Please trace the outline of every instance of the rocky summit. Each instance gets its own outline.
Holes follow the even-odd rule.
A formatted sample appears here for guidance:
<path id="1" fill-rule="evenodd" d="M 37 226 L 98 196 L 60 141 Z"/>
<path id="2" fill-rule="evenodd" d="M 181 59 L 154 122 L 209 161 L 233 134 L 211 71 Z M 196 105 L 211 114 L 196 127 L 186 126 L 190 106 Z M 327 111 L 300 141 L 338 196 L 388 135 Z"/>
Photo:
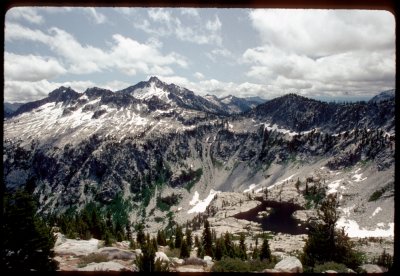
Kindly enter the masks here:
<path id="1" fill-rule="evenodd" d="M 343 227 L 350 238 L 381 237 L 393 238 L 394 218 L 395 108 L 394 91 L 385 92 L 366 102 L 342 103 L 328 103 L 290 94 L 267 101 L 255 98 L 200 96 L 185 88 L 162 82 L 155 77 L 119 91 L 112 91 L 95 87 L 79 93 L 70 88 L 60 87 L 41 100 L 20 105 L 15 109 L 9 109 L 4 122 L 3 151 L 3 170 L 6 189 L 11 191 L 24 186 L 40 200 L 39 213 L 46 215 L 57 215 L 80 210 L 91 203 L 111 211 L 122 210 L 131 224 L 143 220 L 146 231 L 153 234 L 173 223 L 183 224 L 203 215 L 208 217 L 212 227 L 218 235 L 232 229 L 239 233 L 244 229 L 254 233 L 269 231 L 262 222 L 270 216 L 272 222 L 274 208 L 293 208 L 283 219 L 293 220 L 293 228 L 302 223 L 304 228 L 316 215 L 315 209 L 320 199 L 329 194 L 337 194 L 340 214 L 337 227 Z M 292 254 L 295 249 L 285 229 L 277 230 L 287 245 L 281 251 L 284 256 Z M 264 203 L 256 215 L 250 212 L 247 219 L 237 219 L 235 215 L 259 208 Z M 102 268 L 119 270 L 122 264 L 109 262 Z M 58 246 L 58 252 L 65 252 L 70 249 Z M 300 264 L 292 269 L 301 272 Z"/>

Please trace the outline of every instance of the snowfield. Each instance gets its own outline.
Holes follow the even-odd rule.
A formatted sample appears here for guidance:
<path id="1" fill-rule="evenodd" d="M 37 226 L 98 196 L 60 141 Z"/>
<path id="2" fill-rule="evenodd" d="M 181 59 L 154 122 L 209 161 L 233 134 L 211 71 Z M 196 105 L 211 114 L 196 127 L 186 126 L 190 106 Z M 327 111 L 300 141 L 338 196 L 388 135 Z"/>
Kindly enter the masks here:
<path id="1" fill-rule="evenodd" d="M 394 237 L 394 223 L 378 223 L 377 225 L 378 227 L 372 230 L 365 229 L 360 227 L 356 221 L 348 219 L 344 217 L 341 217 L 337 222 L 337 226 L 336 224 L 337 229 L 341 229 L 343 226 L 346 233 L 347 233 L 349 237 L 357 237 L 361 238 L 370 237 Z"/>
<path id="2" fill-rule="evenodd" d="M 199 200 L 199 195 L 197 191 L 195 193 L 192 199 L 189 204 L 193 206 L 194 205 L 187 213 L 189 214 L 194 213 L 203 213 L 206 209 L 210 203 L 214 198 L 217 194 L 221 193 L 220 191 L 216 191 L 211 189 L 209 195 L 203 200 Z"/>

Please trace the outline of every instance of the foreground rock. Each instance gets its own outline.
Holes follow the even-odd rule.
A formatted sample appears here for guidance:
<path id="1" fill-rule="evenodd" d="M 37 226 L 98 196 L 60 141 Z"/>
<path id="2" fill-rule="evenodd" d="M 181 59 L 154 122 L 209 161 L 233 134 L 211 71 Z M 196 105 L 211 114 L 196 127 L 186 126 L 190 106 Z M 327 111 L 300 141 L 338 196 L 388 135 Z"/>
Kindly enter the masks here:
<path id="1" fill-rule="evenodd" d="M 209 206 L 212 209 L 217 210 L 213 217 L 218 220 L 233 216 L 240 213 L 245 212 L 254 208 L 258 206 L 261 202 L 257 200 L 251 199 L 245 194 L 241 193 L 231 192 L 224 192 L 217 195 L 219 196 L 213 199 Z"/>
<path id="2" fill-rule="evenodd" d="M 97 251 L 99 246 L 99 240 L 95 239 L 85 240 L 81 240 L 67 239 L 61 234 L 59 234 L 56 242 L 57 246 L 54 247 L 54 250 L 55 254 L 60 256 L 64 255 L 83 256 L 93 253 Z"/>
<path id="3" fill-rule="evenodd" d="M 296 210 L 292 215 L 293 218 L 298 220 L 304 223 L 308 222 L 310 219 L 314 219 L 318 217 L 318 213 L 317 210 Z"/>
<path id="4" fill-rule="evenodd" d="M 168 257 L 164 252 L 158 252 L 160 251 L 156 252 L 154 260 L 156 261 L 158 259 L 163 262 L 168 262 L 170 261 Z"/>
<path id="5" fill-rule="evenodd" d="M 291 257 L 287 257 L 282 260 L 275 265 L 274 270 L 281 271 L 279 272 L 298 273 L 302 273 L 303 271 L 303 267 L 300 261 L 300 260 L 295 257 L 289 256 Z"/>
<path id="6" fill-rule="evenodd" d="M 303 248 L 308 237 L 306 234 L 298 235 L 292 235 L 288 234 L 278 233 L 269 241 L 270 247 L 272 254 L 278 257 L 283 258 L 284 258 L 297 253 L 298 251 L 302 251 Z"/>
<path id="7" fill-rule="evenodd" d="M 189 265 L 185 266 L 180 266 L 175 269 L 176 272 L 205 272 L 204 268 L 203 266 L 193 265 Z"/>
<path id="8" fill-rule="evenodd" d="M 221 236 L 219 235 L 224 234 L 229 231 L 232 234 L 237 234 L 241 233 L 245 229 L 249 232 L 262 232 L 262 229 L 260 224 L 259 223 L 230 217 L 220 219 L 213 217 L 212 217 L 207 220 L 210 222 L 211 228 L 212 229 L 216 231 L 217 236 Z M 194 234 L 201 236 L 203 230 L 197 230 L 199 231 L 194 232 Z"/>
<path id="9" fill-rule="evenodd" d="M 86 266 L 82 268 L 79 268 L 76 270 L 81 271 L 128 271 L 135 271 L 133 267 L 130 269 L 129 269 L 123 265 L 120 264 L 116 262 L 110 261 L 109 262 L 93 263 L 91 263 Z"/>
<path id="10" fill-rule="evenodd" d="M 367 273 L 382 273 L 386 272 L 386 270 L 377 265 L 373 264 L 365 264 L 359 267 Z"/>
<path id="11" fill-rule="evenodd" d="M 108 260 L 118 259 L 125 260 L 131 260 L 136 259 L 136 254 L 133 252 L 121 249 L 114 247 L 103 247 L 105 248 L 100 248 L 97 252 L 107 256 Z"/>

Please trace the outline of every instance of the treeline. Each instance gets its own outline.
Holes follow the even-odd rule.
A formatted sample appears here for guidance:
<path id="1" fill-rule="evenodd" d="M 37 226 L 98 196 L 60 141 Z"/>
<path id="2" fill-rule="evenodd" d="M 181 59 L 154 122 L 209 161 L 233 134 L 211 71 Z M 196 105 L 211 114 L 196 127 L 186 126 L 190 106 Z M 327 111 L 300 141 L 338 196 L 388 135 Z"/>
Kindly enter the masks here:
<path id="1" fill-rule="evenodd" d="M 255 247 L 247 248 L 245 241 L 245 237 L 244 233 L 239 234 L 239 243 L 234 242 L 235 238 L 231 233 L 227 232 L 219 237 L 217 237 L 214 231 L 211 231 L 209 222 L 205 219 L 204 228 L 201 237 L 195 236 L 193 237 L 191 228 L 188 223 L 184 233 L 182 226 L 177 225 L 174 230 L 169 232 L 163 230 L 159 230 L 156 237 L 151 238 L 149 234 L 144 232 L 144 228 L 143 224 L 139 224 L 137 228 L 136 240 L 131 239 L 131 249 L 141 248 L 143 254 L 137 258 L 136 263 L 140 271 L 148 272 L 157 271 L 168 271 L 168 264 L 158 261 L 154 261 L 155 254 L 158 250 L 158 246 L 168 246 L 170 250 L 178 249 L 180 258 L 185 259 L 189 258 L 193 250 L 197 248 L 196 256 L 202 259 L 206 256 L 210 256 L 213 260 L 219 261 L 225 258 L 234 259 L 238 259 L 243 261 L 252 260 L 259 260 L 268 263 L 275 259 L 271 254 L 267 235 L 261 235 L 262 244 L 258 245 L 258 238 L 256 236 Z M 247 250 L 252 250 L 252 254 L 247 254 Z"/>
<path id="2" fill-rule="evenodd" d="M 67 238 L 77 239 L 76 238 L 87 240 L 93 238 L 104 240 L 105 245 L 111 245 L 113 241 L 117 241 L 130 240 L 132 236 L 132 230 L 127 211 L 129 208 L 128 204 L 123 200 L 121 196 L 118 196 L 106 206 L 102 208 L 98 203 L 92 202 L 85 205 L 82 210 L 78 212 L 75 208 L 70 208 L 64 213 L 60 215 L 51 215 L 47 217 L 50 224 L 57 227 L 61 233 L 65 234 Z"/>
<path id="3" fill-rule="evenodd" d="M 3 200 L 2 236 L 1 259 L 1 271 L 52 271 L 57 270 L 58 264 L 54 259 L 53 247 L 56 240 L 52 232 L 50 225 L 37 214 L 37 200 L 30 193 L 21 189 L 14 192 L 5 192 Z"/>

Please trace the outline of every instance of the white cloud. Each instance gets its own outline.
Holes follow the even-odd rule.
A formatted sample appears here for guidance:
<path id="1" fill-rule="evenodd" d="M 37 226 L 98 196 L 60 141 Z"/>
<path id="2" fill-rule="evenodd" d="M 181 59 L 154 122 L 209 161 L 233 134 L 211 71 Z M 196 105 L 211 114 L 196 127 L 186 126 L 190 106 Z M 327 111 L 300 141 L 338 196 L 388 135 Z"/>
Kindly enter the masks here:
<path id="1" fill-rule="evenodd" d="M 132 39 L 131 39 L 118 34 L 112 36 L 116 43 L 111 50 L 110 57 L 110 62 L 114 62 L 115 66 L 122 71 L 130 75 L 134 75 L 137 72 L 141 72 L 147 74 L 158 74 L 165 75 L 172 74 L 173 70 L 166 65 L 176 64 L 182 67 L 187 67 L 187 62 L 183 57 L 175 53 L 171 53 L 166 55 L 161 54 L 157 49 L 153 48 L 148 45 L 140 43 Z"/>
<path id="2" fill-rule="evenodd" d="M 46 43 L 53 51 L 61 56 L 65 59 L 66 63 L 70 65 L 68 71 L 72 73 L 79 74 L 83 74 L 87 73 L 98 72 L 107 67 L 108 57 L 106 53 L 101 49 L 88 45 L 83 46 L 70 34 L 65 31 L 54 27 L 50 29 L 51 43 Z"/>
<path id="3" fill-rule="evenodd" d="M 350 92 L 355 93 L 359 96 L 365 93 L 372 95 L 377 92 L 383 90 L 383 87 L 394 87 L 395 73 L 395 57 L 394 52 L 390 53 L 389 51 L 372 52 L 360 51 L 341 53 L 320 58 L 315 60 L 304 55 L 290 54 L 271 46 L 266 46 L 247 50 L 243 55 L 243 60 L 252 65 L 246 75 L 260 81 L 264 81 L 284 89 L 290 88 L 295 89 L 309 90 L 310 94 L 318 88 L 318 91 L 330 91 L 334 90 L 338 93 Z"/>
<path id="4" fill-rule="evenodd" d="M 86 81 L 75 81 L 59 83 L 55 82 L 50 82 L 47 80 L 33 81 L 8 81 L 6 80 L 4 84 L 4 102 L 28 102 L 38 100 L 47 97 L 47 94 L 61 86 L 71 87 L 78 92 L 83 92 L 86 88 L 95 86 L 94 82 Z"/>
<path id="5" fill-rule="evenodd" d="M 204 79 L 204 75 L 203 74 L 199 72 L 195 72 L 193 75 L 195 78 L 200 80 Z"/>
<path id="6" fill-rule="evenodd" d="M 183 8 L 181 9 L 180 10 L 181 14 L 183 15 L 187 15 L 189 17 L 194 18 L 192 17 L 196 18 L 199 18 L 200 16 L 198 10 L 194 8 Z"/>
<path id="7" fill-rule="evenodd" d="M 116 69 L 127 75 L 134 75 L 138 73 L 168 75 L 174 72 L 170 66 L 175 65 L 185 68 L 189 65 L 184 57 L 174 52 L 165 54 L 160 52 L 160 44 L 153 40 L 147 44 L 141 43 L 128 37 L 118 34 L 112 35 L 113 41 L 108 49 L 104 50 L 90 45 L 82 45 L 69 33 L 63 30 L 54 27 L 50 29 L 48 34 L 38 30 L 33 30 L 14 24 L 6 26 L 6 40 L 13 40 L 20 39 L 41 42 L 45 44 L 62 59 L 68 72 L 76 74 L 86 74 L 103 71 L 107 69 Z M 21 31 L 17 34 L 12 32 L 16 30 Z"/>
<path id="8" fill-rule="evenodd" d="M 89 15 L 94 22 L 94 23 L 98 24 L 102 24 L 106 22 L 107 20 L 106 16 L 103 14 L 97 11 L 95 8 L 91 7 L 92 8 L 82 8 L 82 9 L 85 13 Z"/>
<path id="9" fill-rule="evenodd" d="M 45 43 L 50 43 L 49 36 L 39 30 L 33 30 L 29 28 L 24 27 L 18 24 L 12 23 L 6 23 L 5 26 L 5 40 L 8 41 L 12 41 L 21 39 L 28 40 Z"/>
<path id="10" fill-rule="evenodd" d="M 377 11 L 341 11 L 319 10 L 255 10 L 248 13 L 254 28 L 259 32 L 263 45 L 258 47 L 248 49 L 243 53 L 241 62 L 249 64 L 250 67 L 246 75 L 258 81 L 268 83 L 283 90 L 290 89 L 308 96 L 330 96 L 335 94 L 341 96 L 348 94 L 355 96 L 370 96 L 378 92 L 395 87 L 395 59 L 394 36 L 394 23 L 393 16 L 387 12 Z"/>
<path id="11" fill-rule="evenodd" d="M 30 55 L 19 55 L 7 52 L 5 52 L 4 57 L 4 74 L 5 80 L 33 81 L 37 81 L 45 79 L 50 79 L 66 73 L 66 70 L 62 67 L 58 61 L 53 58 L 47 57 L 38 56 Z"/>
<path id="12" fill-rule="evenodd" d="M 202 79 L 194 82 L 187 79 L 183 77 L 177 76 L 160 76 L 159 78 L 163 81 L 167 83 L 173 83 L 182 87 L 184 87 L 200 95 L 212 94 L 218 97 L 222 97 L 230 95 L 234 95 L 240 97 L 260 96 L 266 99 L 270 99 L 282 95 L 282 90 L 278 88 L 271 85 L 251 83 L 247 82 L 242 83 L 226 82 L 221 81 L 214 79 Z M 194 75 L 198 75 L 199 71 Z"/>
<path id="13" fill-rule="evenodd" d="M 170 12 L 166 10 L 161 8 L 156 8 L 158 9 L 150 9 L 148 12 L 149 17 L 154 21 L 157 22 L 163 23 L 167 23 L 167 24 L 173 21 L 172 16 Z"/>
<path id="14" fill-rule="evenodd" d="M 112 91 L 117 91 L 125 88 L 133 84 L 120 81 L 112 81 L 104 83 L 95 83 L 89 80 L 83 81 L 52 82 L 47 80 L 33 81 L 5 80 L 4 89 L 4 102 L 24 102 L 35 101 L 47 97 L 50 92 L 60 87 L 60 86 L 69 87 L 80 93 L 84 92 L 88 88 L 95 87 L 99 87 L 111 90 Z"/>
<path id="15" fill-rule="evenodd" d="M 216 15 L 214 20 L 208 20 L 206 23 L 206 28 L 212 32 L 217 32 L 221 30 L 222 25 L 218 16 Z"/>
<path id="16" fill-rule="evenodd" d="M 127 15 L 132 15 L 136 13 L 135 9 L 134 8 L 124 7 L 120 7 L 118 8 L 114 8 L 114 10 L 122 14 Z"/>
<path id="17" fill-rule="evenodd" d="M 164 37 L 169 36 L 175 36 L 178 40 L 185 41 L 201 45 L 206 44 L 212 44 L 221 45 L 222 41 L 221 34 L 221 30 L 222 24 L 217 15 L 214 20 L 209 20 L 203 23 L 196 10 L 178 9 L 174 9 L 174 13 L 173 11 L 161 8 L 156 9 L 150 9 L 147 14 L 148 18 L 137 18 L 133 23 L 134 27 L 154 36 Z M 176 15 L 179 10 L 181 14 L 189 15 L 190 14 L 197 14 L 194 16 L 188 18 L 191 19 L 190 24 L 182 22 Z M 187 21 L 189 19 L 185 17 Z"/>
<path id="18" fill-rule="evenodd" d="M 132 83 L 123 82 L 123 81 L 114 80 L 106 83 L 105 84 L 100 86 L 102 88 L 108 89 L 112 91 L 116 91 L 124 89 L 132 85 Z"/>
<path id="19" fill-rule="evenodd" d="M 220 57 L 226 58 L 233 59 L 234 57 L 231 51 L 230 51 L 226 48 L 221 48 L 214 49 L 210 52 L 206 53 L 206 55 L 209 59 L 215 63 L 216 61 L 217 63 L 217 58 Z"/>
<path id="20" fill-rule="evenodd" d="M 384 49 L 394 49 L 395 22 L 393 16 L 388 12 L 383 11 L 331 10 L 295 10 L 271 9 L 269 10 L 254 10 L 249 13 L 250 20 L 253 26 L 259 33 L 264 44 L 271 45 L 289 52 L 293 52 L 310 56 L 317 57 L 323 56 L 361 49 L 369 50 Z"/>
<path id="21" fill-rule="evenodd" d="M 21 19 L 29 22 L 35 24 L 40 24 L 44 23 L 44 20 L 42 16 L 38 14 L 37 9 L 33 7 L 15 7 L 7 11 L 6 18 L 7 22 L 9 20 L 19 20 Z"/>

